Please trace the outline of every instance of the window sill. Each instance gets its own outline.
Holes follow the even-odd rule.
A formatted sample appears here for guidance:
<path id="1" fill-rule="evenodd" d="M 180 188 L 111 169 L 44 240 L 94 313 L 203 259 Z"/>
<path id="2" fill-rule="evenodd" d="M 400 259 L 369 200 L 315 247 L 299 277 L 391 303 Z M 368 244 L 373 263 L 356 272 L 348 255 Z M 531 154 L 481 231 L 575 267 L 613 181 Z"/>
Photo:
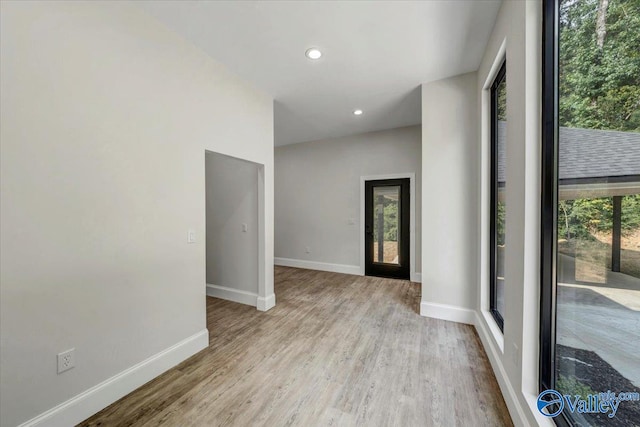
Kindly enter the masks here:
<path id="1" fill-rule="evenodd" d="M 497 346 L 502 354 L 504 354 L 504 336 L 493 316 L 489 310 L 482 310 L 482 314 L 485 324 L 488 328 L 492 337 L 493 337 L 494 342 Z"/>

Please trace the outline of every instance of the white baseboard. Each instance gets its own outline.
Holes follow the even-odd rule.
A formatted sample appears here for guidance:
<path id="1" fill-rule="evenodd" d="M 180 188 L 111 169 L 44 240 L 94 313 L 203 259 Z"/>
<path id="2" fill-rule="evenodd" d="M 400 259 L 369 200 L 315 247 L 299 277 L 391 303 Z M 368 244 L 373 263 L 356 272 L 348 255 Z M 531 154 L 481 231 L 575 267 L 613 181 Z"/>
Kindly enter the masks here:
<path id="1" fill-rule="evenodd" d="M 274 264 L 278 266 L 283 266 L 299 268 L 332 272 L 355 275 L 361 275 L 360 266 L 351 265 L 335 264 L 319 262 L 304 260 L 284 258 L 274 258 Z"/>
<path id="2" fill-rule="evenodd" d="M 205 348 L 209 345 L 209 331 L 205 329 L 194 335 L 143 361 L 70 399 L 65 402 L 20 425 L 19 427 L 33 427 L 37 426 L 58 427 L 65 427 L 78 424 L 99 411 L 178 364 Z"/>
<path id="3" fill-rule="evenodd" d="M 420 307 L 420 315 L 423 316 L 461 323 L 473 325 L 475 324 L 475 311 L 473 310 L 445 304 L 431 303 L 426 301 L 422 301 Z"/>
<path id="4" fill-rule="evenodd" d="M 206 284 L 206 292 L 207 296 L 218 298 L 252 306 L 257 308 L 258 302 L 258 294 L 235 289 L 211 284 Z"/>
<path id="5" fill-rule="evenodd" d="M 421 273 L 419 272 L 414 272 L 410 274 L 412 275 L 411 276 L 410 280 L 413 282 L 417 283 L 421 283 L 422 282 Z"/>
<path id="6" fill-rule="evenodd" d="M 275 306 L 276 302 L 275 298 L 275 294 L 272 294 L 264 298 L 262 297 L 257 297 L 257 309 L 260 311 L 267 311 Z"/>
<path id="7" fill-rule="evenodd" d="M 475 326 L 485 351 L 492 367 L 511 417 L 516 426 L 530 426 L 530 424 L 515 390 L 512 385 L 505 370 L 500 352 L 496 345 L 494 345 L 489 332 L 484 322 L 480 313 L 475 312 Z"/>

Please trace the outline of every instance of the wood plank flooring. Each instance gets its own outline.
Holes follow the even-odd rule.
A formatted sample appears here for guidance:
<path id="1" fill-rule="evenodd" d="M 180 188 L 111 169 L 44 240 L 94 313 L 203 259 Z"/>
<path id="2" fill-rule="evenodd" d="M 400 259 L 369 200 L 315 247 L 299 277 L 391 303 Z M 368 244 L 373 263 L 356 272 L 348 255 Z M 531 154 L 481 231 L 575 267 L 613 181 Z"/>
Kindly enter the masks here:
<path id="1" fill-rule="evenodd" d="M 275 278 L 277 306 L 264 314 L 248 306 L 207 297 L 207 319 L 211 346 L 83 422 L 81 426 L 446 426 L 513 426 L 486 356 L 474 329 L 470 326 L 419 317 L 420 285 L 411 282 L 280 267 L 276 267 Z"/>

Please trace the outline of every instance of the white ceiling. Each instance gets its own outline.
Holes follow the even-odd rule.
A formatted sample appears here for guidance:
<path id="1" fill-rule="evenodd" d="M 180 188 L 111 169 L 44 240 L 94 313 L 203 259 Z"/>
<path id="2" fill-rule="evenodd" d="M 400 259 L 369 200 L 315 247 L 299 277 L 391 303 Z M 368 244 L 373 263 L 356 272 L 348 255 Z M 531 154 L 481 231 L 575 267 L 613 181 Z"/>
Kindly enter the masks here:
<path id="1" fill-rule="evenodd" d="M 420 85 L 425 82 L 473 71 L 478 68 L 500 5 L 500 0 L 442 1 L 171 1 L 137 2 L 141 8 L 190 41 L 238 75 L 275 98 L 275 143 L 281 145 L 417 124 L 421 121 Z M 320 60 L 310 61 L 303 54 L 308 47 L 318 47 L 324 53 Z M 364 115 L 357 117 L 351 113 L 356 108 L 364 109 Z"/>

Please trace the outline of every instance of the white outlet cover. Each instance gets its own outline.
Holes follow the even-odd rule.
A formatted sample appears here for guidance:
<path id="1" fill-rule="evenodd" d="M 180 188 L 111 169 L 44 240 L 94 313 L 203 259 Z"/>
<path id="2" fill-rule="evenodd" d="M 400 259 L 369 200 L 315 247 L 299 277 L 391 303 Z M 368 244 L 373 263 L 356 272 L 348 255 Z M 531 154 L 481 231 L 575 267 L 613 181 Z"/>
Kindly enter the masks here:
<path id="1" fill-rule="evenodd" d="M 195 243 L 196 239 L 195 235 L 195 231 L 193 230 L 188 230 L 188 234 L 187 243 Z"/>
<path id="2" fill-rule="evenodd" d="M 60 353 L 57 356 L 57 373 L 60 374 L 75 367 L 75 348 L 73 348 Z"/>

